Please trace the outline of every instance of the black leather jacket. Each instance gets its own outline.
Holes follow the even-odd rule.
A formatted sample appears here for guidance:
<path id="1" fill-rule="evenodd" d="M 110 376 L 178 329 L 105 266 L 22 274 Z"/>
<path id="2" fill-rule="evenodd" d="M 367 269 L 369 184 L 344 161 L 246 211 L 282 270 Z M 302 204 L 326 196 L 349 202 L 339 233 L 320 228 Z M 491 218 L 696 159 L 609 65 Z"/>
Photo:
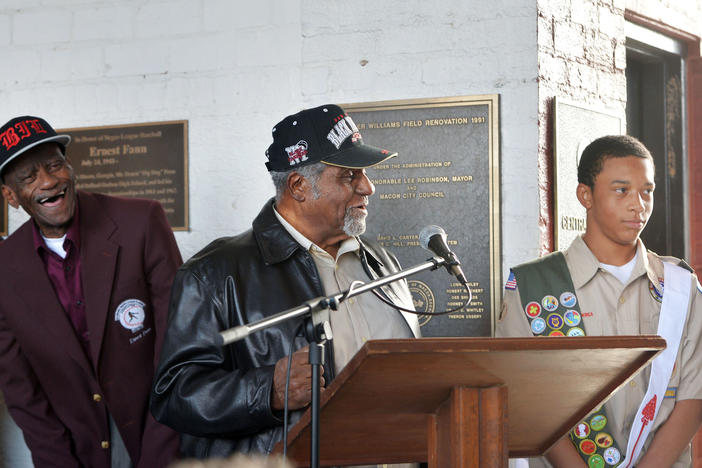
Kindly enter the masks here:
<path id="1" fill-rule="evenodd" d="M 225 456 L 233 452 L 270 452 L 276 442 L 282 439 L 282 415 L 272 409 L 270 404 L 275 363 L 289 353 L 290 342 L 294 339 L 294 350 L 308 345 L 304 337 L 294 335 L 302 319 L 295 319 L 255 333 L 247 338 L 224 347 L 216 345 L 215 335 L 224 329 L 252 322 L 299 305 L 309 299 L 323 295 L 323 288 L 313 259 L 289 234 L 275 216 L 271 199 L 255 219 L 251 230 L 240 235 L 216 240 L 194 256 L 179 269 L 173 285 L 169 313 L 169 322 L 152 393 L 151 410 L 156 419 L 181 433 L 181 449 L 186 456 L 197 457 Z M 372 271 L 369 276 L 382 275 L 399 270 L 399 264 L 392 254 L 364 239 L 358 239 Z M 411 298 L 405 282 L 395 282 L 385 292 L 399 304 L 411 308 Z M 325 375 L 327 380 L 333 379 L 333 346 L 326 346 Z"/>

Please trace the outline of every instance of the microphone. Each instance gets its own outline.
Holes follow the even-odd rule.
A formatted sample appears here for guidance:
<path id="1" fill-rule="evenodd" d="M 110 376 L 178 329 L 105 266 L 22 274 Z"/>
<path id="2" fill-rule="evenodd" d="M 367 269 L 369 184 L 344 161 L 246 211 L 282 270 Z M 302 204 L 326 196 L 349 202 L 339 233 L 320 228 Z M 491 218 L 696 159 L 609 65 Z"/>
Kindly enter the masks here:
<path id="1" fill-rule="evenodd" d="M 463 285 L 467 285 L 467 280 L 460 266 L 460 262 L 456 256 L 449 248 L 447 244 L 447 237 L 445 232 L 441 227 L 434 225 L 429 225 L 422 229 L 419 235 L 420 245 L 446 261 L 445 265 L 448 271 L 455 276 Z"/>

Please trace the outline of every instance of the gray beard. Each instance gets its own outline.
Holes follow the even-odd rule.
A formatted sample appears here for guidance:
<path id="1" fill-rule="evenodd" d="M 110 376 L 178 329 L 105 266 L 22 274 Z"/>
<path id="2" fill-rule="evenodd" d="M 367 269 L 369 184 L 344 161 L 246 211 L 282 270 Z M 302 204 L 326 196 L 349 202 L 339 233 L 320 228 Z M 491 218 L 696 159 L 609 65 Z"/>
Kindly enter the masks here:
<path id="1" fill-rule="evenodd" d="M 362 215 L 354 216 L 351 212 L 350 207 L 346 212 L 344 219 L 344 224 L 343 229 L 344 233 L 351 237 L 358 236 L 364 233 L 366 229 L 366 215 Z"/>

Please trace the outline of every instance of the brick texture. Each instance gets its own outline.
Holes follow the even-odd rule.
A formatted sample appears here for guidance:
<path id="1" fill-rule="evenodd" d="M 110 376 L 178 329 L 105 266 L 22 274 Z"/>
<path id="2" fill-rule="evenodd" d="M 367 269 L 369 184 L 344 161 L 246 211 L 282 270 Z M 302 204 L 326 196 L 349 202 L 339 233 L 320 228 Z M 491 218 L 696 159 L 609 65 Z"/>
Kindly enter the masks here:
<path id="1" fill-rule="evenodd" d="M 554 249 L 553 230 L 553 134 L 553 98 L 559 97 L 614 111 L 624 117 L 626 105 L 624 11 L 622 6 L 614 6 L 611 0 L 582 0 L 571 2 L 564 2 L 560 0 L 538 0 L 538 77 L 539 108 L 538 177 L 540 211 L 539 220 L 541 255 Z"/>

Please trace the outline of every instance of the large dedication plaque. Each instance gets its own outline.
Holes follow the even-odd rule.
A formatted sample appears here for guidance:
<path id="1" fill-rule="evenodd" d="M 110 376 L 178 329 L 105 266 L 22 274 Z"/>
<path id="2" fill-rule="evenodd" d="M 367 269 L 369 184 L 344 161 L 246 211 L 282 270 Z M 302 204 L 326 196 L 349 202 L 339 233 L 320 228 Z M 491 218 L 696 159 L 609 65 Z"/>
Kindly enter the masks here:
<path id="1" fill-rule="evenodd" d="M 72 139 L 67 148 L 67 156 L 71 162 L 76 176 L 76 185 L 78 189 L 117 196 L 154 199 L 161 203 L 173 230 L 180 231 L 189 229 L 188 204 L 188 174 L 187 121 L 160 122 L 81 128 L 62 129 L 57 133 L 68 133 Z"/>
<path id="2" fill-rule="evenodd" d="M 416 310 L 423 312 L 439 312 L 459 307 L 456 312 L 440 316 L 420 315 L 423 336 L 490 336 L 493 329 L 494 313 L 501 289 L 498 130 L 498 95 L 486 95 L 352 104 L 343 105 L 357 125 L 366 143 L 399 152 L 397 156 L 367 171 L 376 188 L 376 194 L 370 200 L 367 235 L 395 253 L 405 267 L 421 263 L 433 255 L 420 247 L 419 232 L 427 225 L 440 225 L 447 233 L 449 247 L 456 253 L 469 280 L 474 298 L 468 306 L 460 307 L 467 298 L 466 290 L 445 271 L 423 272 L 408 279 Z"/>

